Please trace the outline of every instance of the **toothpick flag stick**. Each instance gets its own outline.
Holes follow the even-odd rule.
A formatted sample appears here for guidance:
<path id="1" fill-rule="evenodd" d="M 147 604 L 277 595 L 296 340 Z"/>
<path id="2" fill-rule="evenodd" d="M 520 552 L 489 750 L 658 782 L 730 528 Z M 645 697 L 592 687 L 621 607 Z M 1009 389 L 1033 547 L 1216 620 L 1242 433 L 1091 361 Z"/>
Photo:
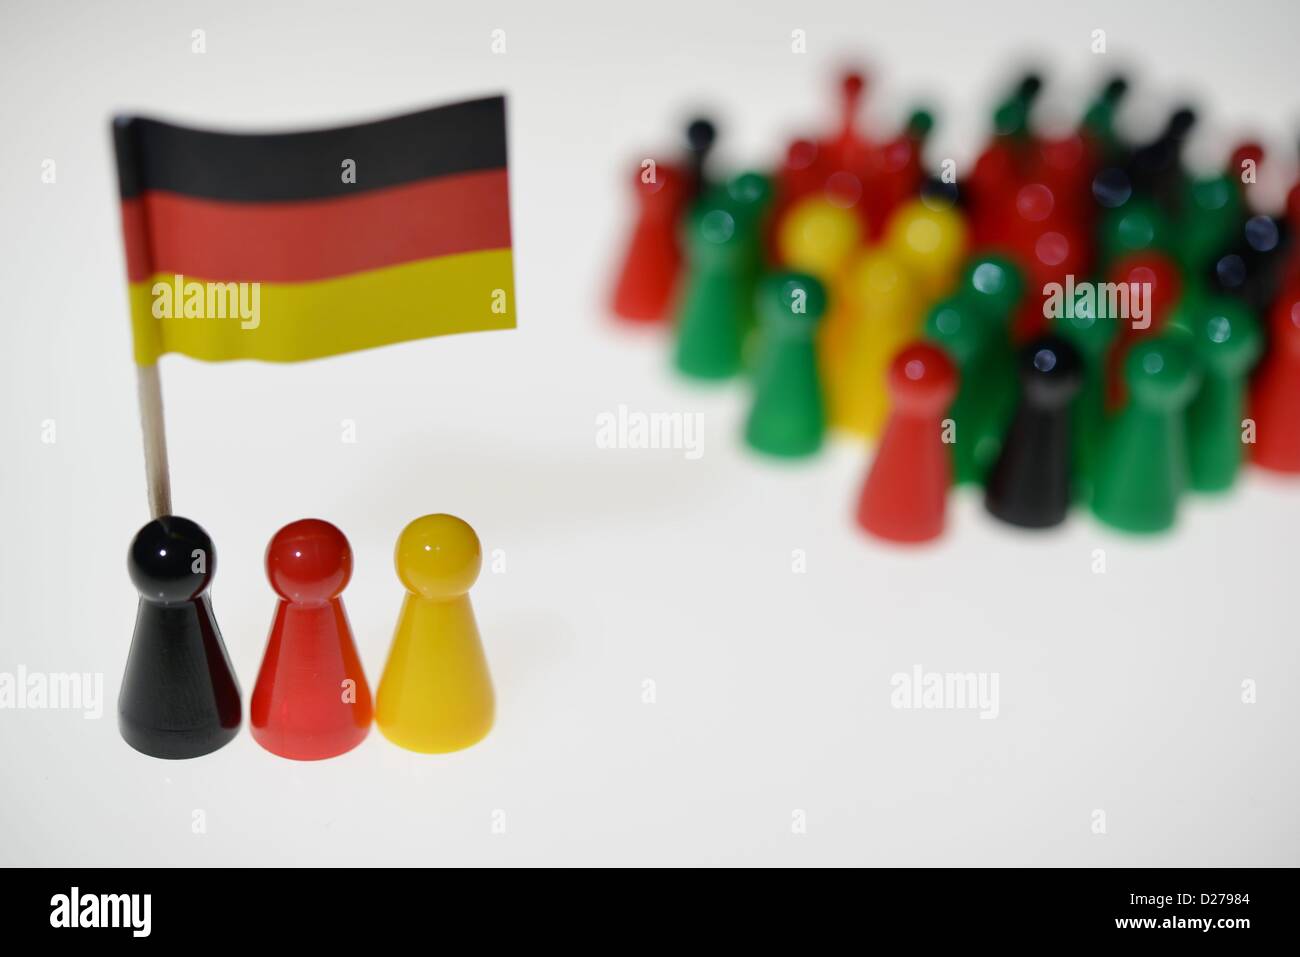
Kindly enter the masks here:
<path id="1" fill-rule="evenodd" d="M 143 437 L 149 507 L 153 518 L 172 514 L 171 491 L 163 409 L 158 364 L 137 366 L 139 404 Z"/>
<path id="2" fill-rule="evenodd" d="M 141 362 L 140 331 L 136 328 L 137 389 L 144 451 L 148 500 L 152 518 L 172 514 L 170 481 L 159 371 L 156 361 Z M 138 197 L 141 180 L 139 146 L 133 122 L 127 117 L 114 117 L 113 134 L 122 203 L 122 224 L 127 261 L 128 280 L 132 282 L 152 272 L 148 225 Z M 136 297 L 132 294 L 133 325 L 135 320 Z"/>

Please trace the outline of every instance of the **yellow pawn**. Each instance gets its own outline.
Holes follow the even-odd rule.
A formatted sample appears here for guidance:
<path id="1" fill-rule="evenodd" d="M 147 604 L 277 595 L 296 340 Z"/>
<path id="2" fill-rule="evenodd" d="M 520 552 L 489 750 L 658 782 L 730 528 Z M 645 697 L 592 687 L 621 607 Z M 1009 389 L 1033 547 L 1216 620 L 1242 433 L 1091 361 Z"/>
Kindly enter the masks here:
<path id="1" fill-rule="evenodd" d="M 826 284 L 831 284 L 837 279 L 862 240 L 859 218 L 853 211 L 837 205 L 821 195 L 811 195 L 798 201 L 787 210 L 778 228 L 777 241 L 778 253 L 785 266 L 792 270 L 810 273 Z"/>
<path id="2" fill-rule="evenodd" d="M 461 519 L 442 513 L 414 519 L 401 533 L 395 551 L 396 572 L 408 591 L 400 613 L 393 641 L 376 697 L 376 721 L 383 735 L 401 747 L 417 752 L 438 753 L 459 750 L 474 744 L 488 733 L 494 720 L 494 692 L 468 593 L 481 570 L 481 546 L 475 531 Z"/>
<path id="3" fill-rule="evenodd" d="M 886 226 L 883 244 L 916 275 L 922 302 L 930 302 L 948 293 L 956 282 L 967 251 L 968 241 L 967 229 L 964 219 L 953 207 L 939 205 L 939 200 L 931 200 L 933 207 L 919 198 L 900 205 Z"/>
<path id="4" fill-rule="evenodd" d="M 861 223 L 856 213 L 832 202 L 819 193 L 800 200 L 790 207 L 777 229 L 777 251 L 780 259 L 788 268 L 809 273 L 821 280 L 828 292 L 828 309 L 818 331 L 818 359 L 824 391 L 829 395 L 840 376 L 848 330 L 851 319 L 842 294 L 845 270 L 863 240 Z"/>
<path id="5" fill-rule="evenodd" d="M 879 434 L 888 411 L 887 374 L 893 358 L 901 348 L 920 335 L 922 317 L 916 279 L 904 263 L 890 251 L 878 247 L 864 252 L 851 267 L 846 287 L 852 322 L 845 346 L 845 359 L 841 375 L 829 397 L 831 425 L 873 438 Z"/>

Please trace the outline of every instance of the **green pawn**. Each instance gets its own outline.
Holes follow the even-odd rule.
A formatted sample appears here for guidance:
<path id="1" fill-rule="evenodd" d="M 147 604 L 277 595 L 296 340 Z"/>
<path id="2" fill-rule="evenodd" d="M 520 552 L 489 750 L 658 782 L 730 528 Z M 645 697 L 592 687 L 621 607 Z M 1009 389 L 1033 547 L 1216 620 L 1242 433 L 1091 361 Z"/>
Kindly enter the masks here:
<path id="1" fill-rule="evenodd" d="M 759 278 L 763 270 L 764 254 L 763 237 L 774 194 L 772 178 L 756 172 L 743 172 L 730 179 L 722 189 L 722 203 L 735 219 L 745 247 L 743 267 L 738 278 L 746 304 L 745 321 L 746 337 L 757 326 L 756 295 Z"/>
<path id="2" fill-rule="evenodd" d="M 1029 133 L 1029 120 L 1033 104 L 1041 89 L 1041 79 L 1035 74 L 1030 73 L 1023 76 L 1016 88 L 1003 100 L 998 103 L 993 114 L 994 134 L 998 136 L 1020 139 L 1027 137 Z"/>
<path id="3" fill-rule="evenodd" d="M 1260 327 L 1248 307 L 1236 299 L 1216 297 L 1206 301 L 1189 320 L 1192 347 L 1199 357 L 1204 373 L 1203 383 L 1187 412 L 1189 478 L 1192 489 L 1207 492 L 1223 491 L 1232 486 L 1243 460 L 1242 423 L 1245 411 L 1246 376 L 1261 355 L 1263 343 Z"/>
<path id="4" fill-rule="evenodd" d="M 1143 533 L 1168 529 L 1175 520 L 1178 499 L 1186 484 L 1185 410 L 1199 386 L 1200 375 L 1194 355 L 1184 335 L 1167 335 L 1140 342 L 1127 354 L 1124 369 L 1129 401 L 1108 426 L 1093 479 L 1092 510 L 1103 522 L 1121 530 Z"/>
<path id="5" fill-rule="evenodd" d="M 1105 389 L 1107 356 L 1118 333 L 1118 323 L 1114 317 L 1098 317 L 1093 301 L 1085 298 L 1068 305 L 1055 320 L 1056 331 L 1074 345 L 1084 363 L 1083 383 L 1073 403 L 1071 424 L 1073 488 L 1077 501 L 1086 502 L 1091 497 L 1092 478 L 1106 421 L 1106 400 Z"/>
<path id="6" fill-rule="evenodd" d="M 958 291 L 959 295 L 966 297 L 984 313 L 994 318 L 1003 326 L 1009 328 L 1011 318 L 1019 306 L 1025 290 L 1025 281 L 1022 271 L 1009 259 L 995 254 L 975 257 L 966 264 Z"/>
<path id="7" fill-rule="evenodd" d="M 971 302 L 970 298 L 959 293 L 939 301 L 928 313 L 923 330 L 924 337 L 943 349 L 961 373 L 958 391 L 947 413 L 955 426 L 955 440 L 952 446 L 954 483 L 966 483 L 978 481 L 982 474 L 977 453 L 979 429 L 985 377 L 982 371 L 987 368 L 990 342 L 996 342 L 997 330 L 994 321 Z"/>
<path id="8" fill-rule="evenodd" d="M 1184 189 L 1180 227 L 1175 242 L 1175 252 L 1185 274 L 1196 276 L 1202 275 L 1219 254 L 1231 245 L 1246 217 L 1241 193 L 1234 175 L 1222 174 L 1190 181 Z"/>
<path id="9" fill-rule="evenodd" d="M 774 192 L 771 178 L 758 172 L 748 171 L 736 175 L 726 183 L 723 190 L 725 198 L 723 202 L 744 225 L 745 231 L 751 238 L 751 250 L 757 256 L 761 256 L 761 228 L 770 208 Z"/>
<path id="10" fill-rule="evenodd" d="M 959 426 L 955 453 L 955 477 L 958 482 L 981 482 L 998 458 L 1017 403 L 1019 380 L 1015 365 L 1015 352 L 1011 344 L 1011 327 L 1025 290 L 1024 274 L 1013 262 L 1001 256 L 989 255 L 972 259 L 966 266 L 958 293 L 982 318 L 983 330 L 980 348 L 971 362 L 962 367 L 962 391 L 968 395 L 969 408 L 966 450 L 959 452 L 963 441 Z"/>
<path id="11" fill-rule="evenodd" d="M 687 284 L 678 319 L 675 365 L 683 373 L 694 378 L 714 380 L 728 378 L 740 370 L 744 336 L 750 324 L 752 285 L 744 281 L 748 266 L 748 244 L 734 214 L 719 204 L 702 203 L 692 211 L 686 237 L 690 266 Z"/>
<path id="12" fill-rule="evenodd" d="M 1167 218 L 1153 200 L 1135 196 L 1120 207 L 1106 211 L 1101 223 L 1099 241 L 1103 262 L 1103 271 L 1112 263 L 1131 253 L 1153 250 L 1168 250 L 1173 242 L 1173 230 Z"/>
<path id="13" fill-rule="evenodd" d="M 1128 82 L 1122 77 L 1117 76 L 1109 80 L 1094 100 L 1089 104 L 1082 121 L 1082 128 L 1099 148 L 1104 160 L 1108 160 L 1118 154 L 1123 147 L 1116 130 L 1115 124 L 1117 111 L 1128 89 Z"/>
<path id="14" fill-rule="evenodd" d="M 825 431 L 825 414 L 817 363 L 814 333 L 826 309 L 826 292 L 820 281 L 807 274 L 788 272 L 771 275 L 761 282 L 759 296 L 761 345 L 755 377 L 755 393 L 745 429 L 746 442 L 757 451 L 777 456 L 794 457 L 812 454 L 820 448 Z"/>

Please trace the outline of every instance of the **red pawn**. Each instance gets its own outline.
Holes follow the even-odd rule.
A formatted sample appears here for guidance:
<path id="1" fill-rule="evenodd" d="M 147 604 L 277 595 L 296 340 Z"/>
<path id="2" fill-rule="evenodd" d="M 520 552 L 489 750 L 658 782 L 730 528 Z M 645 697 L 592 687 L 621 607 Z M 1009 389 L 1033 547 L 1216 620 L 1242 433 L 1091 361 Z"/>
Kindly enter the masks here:
<path id="1" fill-rule="evenodd" d="M 887 386 L 893 405 L 880 443 L 862 490 L 857 511 L 857 522 L 869 532 L 884 539 L 900 542 L 923 542 L 937 537 L 943 529 L 947 493 L 951 483 L 951 453 L 943 438 L 943 417 L 957 392 L 958 372 L 942 349 L 927 343 L 915 343 L 900 351 L 891 364 Z"/>
<path id="2" fill-rule="evenodd" d="M 675 167 L 659 163 L 653 169 L 638 166 L 635 185 L 639 207 L 637 219 L 614 290 L 612 307 L 615 314 L 624 319 L 639 322 L 654 322 L 666 319 L 681 267 L 682 255 L 678 236 L 679 225 L 687 199 L 687 184 L 685 175 Z"/>
<path id="3" fill-rule="evenodd" d="M 1250 416 L 1255 421 L 1256 437 L 1251 453 L 1254 464 L 1273 471 L 1300 475 L 1300 286 L 1291 286 L 1275 302 L 1271 316 L 1271 347 L 1254 381 L 1250 396 Z"/>
<path id="4" fill-rule="evenodd" d="M 825 142 L 826 152 L 833 170 L 856 171 L 869 155 L 872 149 L 872 143 L 859 128 L 858 119 L 865 91 L 866 81 L 863 75 L 857 72 L 847 72 L 841 77 L 840 86 L 841 108 L 841 122 L 839 131 Z"/>
<path id="5" fill-rule="evenodd" d="M 352 552 L 344 534 L 330 523 L 306 518 L 283 527 L 271 540 L 265 556 L 268 579 L 280 598 L 249 710 L 251 731 L 258 743 L 275 754 L 298 760 L 316 760 L 339 755 L 358 745 L 368 734 L 372 716 L 372 701 L 340 596 L 352 574 Z"/>

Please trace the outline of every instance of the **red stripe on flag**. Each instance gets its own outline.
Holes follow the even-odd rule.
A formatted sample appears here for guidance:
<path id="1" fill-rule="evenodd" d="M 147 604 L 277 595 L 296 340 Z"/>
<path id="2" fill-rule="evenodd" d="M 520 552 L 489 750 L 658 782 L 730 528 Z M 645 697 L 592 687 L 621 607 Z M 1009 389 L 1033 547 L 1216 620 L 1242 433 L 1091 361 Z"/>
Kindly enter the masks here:
<path id="1" fill-rule="evenodd" d="M 121 216 L 125 255 L 129 281 L 138 281 L 152 274 L 150 259 L 149 243 L 143 209 L 139 197 L 121 201 Z"/>
<path id="2" fill-rule="evenodd" d="M 122 204 L 129 277 L 137 282 L 156 272 L 172 272 L 213 281 L 305 282 L 337 277 L 403 263 L 511 245 L 507 173 L 502 169 L 445 176 L 342 198 L 291 202 L 251 203 L 206 200 L 152 189 Z M 144 229 L 138 228 L 137 219 L 142 216 Z"/>

